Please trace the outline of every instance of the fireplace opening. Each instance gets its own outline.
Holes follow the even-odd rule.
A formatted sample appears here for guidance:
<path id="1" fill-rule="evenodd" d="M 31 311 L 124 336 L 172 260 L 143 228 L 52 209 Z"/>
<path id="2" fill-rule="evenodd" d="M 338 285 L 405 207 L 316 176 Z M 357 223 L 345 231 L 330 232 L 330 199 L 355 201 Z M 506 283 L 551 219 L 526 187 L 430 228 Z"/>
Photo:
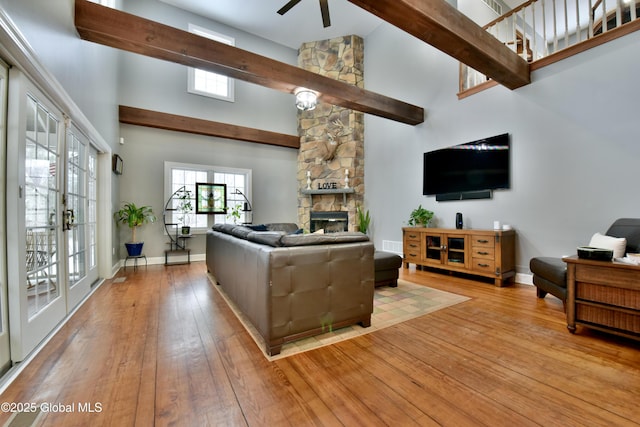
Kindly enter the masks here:
<path id="1" fill-rule="evenodd" d="M 348 212 L 344 211 L 312 211 L 310 214 L 310 232 L 312 233 L 321 229 L 324 229 L 325 233 L 348 231 Z"/>

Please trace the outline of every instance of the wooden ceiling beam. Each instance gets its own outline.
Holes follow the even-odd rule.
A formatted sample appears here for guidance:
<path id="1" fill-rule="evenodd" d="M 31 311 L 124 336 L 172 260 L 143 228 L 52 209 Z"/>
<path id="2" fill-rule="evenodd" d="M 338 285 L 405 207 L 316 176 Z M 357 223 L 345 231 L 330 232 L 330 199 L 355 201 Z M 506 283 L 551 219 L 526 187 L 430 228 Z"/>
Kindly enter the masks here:
<path id="1" fill-rule="evenodd" d="M 293 94 L 297 88 L 304 87 L 318 92 L 320 101 L 336 105 L 412 125 L 416 125 L 424 122 L 424 109 L 420 107 L 391 98 L 275 60 L 146 19 L 84 0 L 75 0 L 75 26 L 82 39 L 116 48 L 221 74 L 237 79 Z"/>
<path id="2" fill-rule="evenodd" d="M 119 105 L 119 121 L 122 123 L 168 130 L 245 141 L 298 149 L 300 148 L 300 138 L 297 136 L 267 131 L 212 121 L 142 109 Z"/>
<path id="3" fill-rule="evenodd" d="M 349 0 L 349 1 L 436 48 L 491 78 L 509 89 L 515 89 L 530 83 L 530 70 L 527 62 L 489 33 L 444 0 Z"/>

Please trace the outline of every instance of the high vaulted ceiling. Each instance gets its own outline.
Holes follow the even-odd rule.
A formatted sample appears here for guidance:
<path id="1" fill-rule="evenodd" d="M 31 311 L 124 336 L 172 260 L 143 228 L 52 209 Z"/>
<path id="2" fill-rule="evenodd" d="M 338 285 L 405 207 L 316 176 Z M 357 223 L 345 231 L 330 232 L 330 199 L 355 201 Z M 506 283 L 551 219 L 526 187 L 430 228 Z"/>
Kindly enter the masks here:
<path id="1" fill-rule="evenodd" d="M 329 9 L 331 21 L 331 26 L 324 29 L 318 0 L 302 0 L 285 14 L 281 16 L 276 13 L 289 0 L 160 0 L 163 2 L 216 21 L 295 49 L 299 48 L 302 43 L 333 38 L 353 34 L 365 37 L 381 24 L 382 20 L 345 0 L 329 0 Z"/>

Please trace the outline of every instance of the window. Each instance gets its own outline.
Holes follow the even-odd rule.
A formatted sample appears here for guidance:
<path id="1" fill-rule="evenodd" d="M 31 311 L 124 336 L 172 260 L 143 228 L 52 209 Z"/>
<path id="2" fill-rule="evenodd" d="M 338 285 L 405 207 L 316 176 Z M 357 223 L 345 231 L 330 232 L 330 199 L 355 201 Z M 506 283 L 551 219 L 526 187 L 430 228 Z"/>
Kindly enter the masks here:
<path id="1" fill-rule="evenodd" d="M 223 75 L 190 67 L 188 70 L 188 92 L 191 93 L 215 98 L 231 102 L 234 102 L 234 80 Z M 189 31 L 200 36 L 233 46 L 235 45 L 235 39 L 189 23 Z"/>
<path id="2" fill-rule="evenodd" d="M 178 163 L 172 162 L 165 162 L 164 174 L 165 178 L 165 204 L 174 192 L 183 187 L 191 192 L 193 211 L 182 218 L 179 212 L 169 210 L 165 212 L 165 223 L 185 224 L 192 227 L 192 233 L 204 232 L 215 223 L 242 223 L 251 222 L 251 212 L 245 212 L 245 202 L 250 207 L 251 170 L 247 169 L 230 168 L 214 166 Z M 195 214 L 195 183 L 227 184 L 227 204 L 229 213 L 236 205 L 241 218 L 221 214 L 217 215 Z M 175 199 L 172 206 L 167 206 L 168 209 L 175 209 L 179 203 Z M 170 228 L 167 232 L 176 232 Z M 242 194 L 246 195 L 246 201 Z M 241 191 L 240 195 L 236 190 Z"/>

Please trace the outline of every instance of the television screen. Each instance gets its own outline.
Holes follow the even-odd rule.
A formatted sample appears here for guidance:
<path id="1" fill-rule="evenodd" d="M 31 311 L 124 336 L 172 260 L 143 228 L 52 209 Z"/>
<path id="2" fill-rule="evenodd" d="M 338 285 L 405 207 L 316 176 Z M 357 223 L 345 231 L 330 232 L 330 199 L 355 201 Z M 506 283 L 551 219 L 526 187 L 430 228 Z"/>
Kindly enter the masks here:
<path id="1" fill-rule="evenodd" d="M 488 138 L 433 151 L 424 153 L 423 195 L 437 195 L 451 193 L 461 193 L 510 188 L 510 141 L 509 134 L 503 134 Z"/>

